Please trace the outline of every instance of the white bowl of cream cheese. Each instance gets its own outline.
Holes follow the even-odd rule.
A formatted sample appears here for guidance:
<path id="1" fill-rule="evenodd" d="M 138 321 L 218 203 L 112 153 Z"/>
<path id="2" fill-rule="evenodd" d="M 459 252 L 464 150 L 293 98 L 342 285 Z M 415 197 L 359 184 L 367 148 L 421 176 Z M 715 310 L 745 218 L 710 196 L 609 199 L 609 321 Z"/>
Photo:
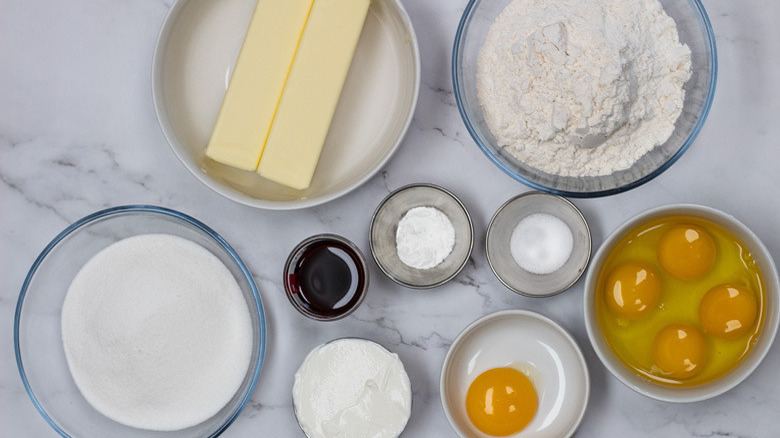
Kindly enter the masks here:
<path id="1" fill-rule="evenodd" d="M 295 416 L 303 432 L 310 438 L 326 438 L 348 436 L 370 436 L 376 438 L 395 438 L 402 433 L 410 417 L 412 397 L 410 380 L 399 357 L 373 341 L 355 338 L 342 338 L 317 346 L 307 356 L 296 373 L 293 388 L 293 399 Z"/>

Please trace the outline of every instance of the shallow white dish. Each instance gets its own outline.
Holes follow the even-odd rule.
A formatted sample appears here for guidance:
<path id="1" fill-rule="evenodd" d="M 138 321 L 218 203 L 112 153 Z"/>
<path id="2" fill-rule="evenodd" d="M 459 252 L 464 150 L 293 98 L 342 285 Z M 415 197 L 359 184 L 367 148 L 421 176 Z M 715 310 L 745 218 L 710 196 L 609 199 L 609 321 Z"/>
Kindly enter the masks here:
<path id="1" fill-rule="evenodd" d="M 551 320 L 539 314 L 523 310 L 506 310 L 482 317 L 463 330 L 452 344 L 443 364 L 440 382 L 441 401 L 446 415 L 453 429 L 462 437 L 490 438 L 471 424 L 466 411 L 466 395 L 471 382 L 484 371 L 498 367 L 510 367 L 518 369 L 529 377 L 537 393 L 538 405 L 536 415 L 526 428 L 510 437 L 537 438 L 556 438 L 572 436 L 584 416 L 589 395 L 590 383 L 586 362 L 574 339 L 561 327 Z"/>
<path id="2" fill-rule="evenodd" d="M 288 209 L 303 208 L 323 203 L 348 193 L 366 181 L 386 164 L 400 144 L 410 124 L 416 106 L 420 80 L 419 48 L 410 19 L 399 0 L 373 0 L 371 5 L 311 186 L 306 190 L 298 191 L 261 178 L 256 173 L 235 169 L 206 158 L 205 150 L 257 0 L 178 0 L 169 11 L 159 34 L 154 54 L 152 83 L 154 105 L 160 126 L 173 151 L 190 172 L 210 188 L 230 199 L 254 207 L 270 209 Z"/>

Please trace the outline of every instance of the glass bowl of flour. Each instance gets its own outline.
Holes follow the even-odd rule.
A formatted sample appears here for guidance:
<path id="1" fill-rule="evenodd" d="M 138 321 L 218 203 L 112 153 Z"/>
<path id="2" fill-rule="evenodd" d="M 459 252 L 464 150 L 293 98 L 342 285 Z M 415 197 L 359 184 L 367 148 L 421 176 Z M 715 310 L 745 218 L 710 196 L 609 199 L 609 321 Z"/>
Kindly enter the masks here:
<path id="1" fill-rule="evenodd" d="M 25 389 L 39 413 L 63 437 L 216 437 L 237 418 L 252 394 L 262 366 L 266 342 L 265 316 L 259 292 L 246 265 L 225 240 L 202 222 L 181 213 L 160 207 L 137 205 L 102 210 L 77 221 L 54 238 L 34 262 L 24 282 L 16 308 L 13 334 L 16 360 Z"/>
<path id="2" fill-rule="evenodd" d="M 471 0 L 464 11 L 454 42 L 452 69 L 455 98 L 467 129 L 486 156 L 504 172 L 528 186 L 555 194 L 573 197 L 594 197 L 614 194 L 634 188 L 654 178 L 673 164 L 691 145 L 703 125 L 712 103 L 717 73 L 717 61 L 714 33 L 700 0 L 613 0 L 542 2 L 534 0 Z"/>

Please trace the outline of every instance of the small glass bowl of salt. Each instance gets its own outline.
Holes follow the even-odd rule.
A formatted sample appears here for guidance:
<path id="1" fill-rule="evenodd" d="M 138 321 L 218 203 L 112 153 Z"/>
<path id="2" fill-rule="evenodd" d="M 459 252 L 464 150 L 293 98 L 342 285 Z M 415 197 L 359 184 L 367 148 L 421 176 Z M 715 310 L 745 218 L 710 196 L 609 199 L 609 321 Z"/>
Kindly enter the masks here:
<path id="1" fill-rule="evenodd" d="M 486 251 L 488 262 L 497 278 L 509 289 L 519 294 L 534 297 L 546 297 L 562 292 L 574 284 L 584 272 L 590 258 L 591 246 L 591 236 L 586 220 L 576 206 L 564 198 L 539 192 L 528 192 L 512 198 L 499 208 L 489 223 L 486 240 Z"/>
<path id="2" fill-rule="evenodd" d="M 468 212 L 462 202 L 448 190 L 432 184 L 419 183 L 401 187 L 386 197 L 379 205 L 373 216 L 369 234 L 371 252 L 378 266 L 390 279 L 403 286 L 416 289 L 425 289 L 440 286 L 455 277 L 463 268 L 469 259 L 473 246 L 473 225 Z"/>

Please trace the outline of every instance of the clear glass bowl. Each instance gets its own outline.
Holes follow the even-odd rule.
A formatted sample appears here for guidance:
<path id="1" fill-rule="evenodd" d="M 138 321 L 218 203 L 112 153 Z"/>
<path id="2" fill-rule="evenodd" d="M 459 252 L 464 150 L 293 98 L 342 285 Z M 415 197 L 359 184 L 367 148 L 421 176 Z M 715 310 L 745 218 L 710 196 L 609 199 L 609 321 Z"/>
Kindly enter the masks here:
<path id="1" fill-rule="evenodd" d="M 184 437 L 217 437 L 232 423 L 247 403 L 257 382 L 263 362 L 266 343 L 265 315 L 257 287 L 248 269 L 228 243 L 214 231 L 196 219 L 175 211 L 155 206 L 131 205 L 102 210 L 83 218 L 68 227 L 52 240 L 34 262 L 23 284 L 16 309 L 14 324 L 14 345 L 17 364 L 24 386 L 35 407 L 54 430 L 64 437 L 110 437 L 114 438 L 137 437 L 175 438 Z M 110 420 L 94 409 L 83 397 L 72 379 L 62 346 L 60 318 L 62 304 L 72 279 L 85 263 L 99 251 L 119 240 L 136 235 L 149 233 L 165 233 L 189 239 L 207 249 L 222 261 L 236 279 L 246 300 L 253 326 L 253 348 L 251 360 L 242 384 L 232 399 L 215 415 L 203 423 L 183 430 L 162 432 L 135 429 Z"/>
<path id="2" fill-rule="evenodd" d="M 349 315 L 357 309 L 363 301 L 369 286 L 369 272 L 365 257 L 362 252 L 354 243 L 339 235 L 328 233 L 324 233 L 308 237 L 298 244 L 290 253 L 285 263 L 283 283 L 288 300 L 297 311 L 309 318 L 319 321 L 336 321 Z M 305 290 L 299 281 L 296 272 L 300 262 L 310 257 L 312 249 L 316 250 L 319 248 L 337 249 L 354 268 L 354 273 L 350 277 L 351 283 L 348 293 L 338 302 L 348 301 L 340 307 L 332 309 L 324 309 L 313 306 L 303 295 Z"/>
<path id="3" fill-rule="evenodd" d="M 616 194 L 638 186 L 654 178 L 668 168 L 690 147 L 705 121 L 713 99 L 717 73 L 717 58 L 714 34 L 701 0 L 660 0 L 666 12 L 676 22 L 680 41 L 688 45 L 692 52 L 692 76 L 684 86 L 685 98 L 682 112 L 669 139 L 646 154 L 629 169 L 598 177 L 568 177 L 548 174 L 519 161 L 499 147 L 494 137 L 487 126 L 477 97 L 476 80 L 477 59 L 489 28 L 499 14 L 513 0 L 471 0 L 466 7 L 459 25 L 455 39 L 452 60 L 452 71 L 455 97 L 462 117 L 469 132 L 485 155 L 503 171 L 513 178 L 533 188 L 559 195 L 574 197 L 594 197 Z"/>

